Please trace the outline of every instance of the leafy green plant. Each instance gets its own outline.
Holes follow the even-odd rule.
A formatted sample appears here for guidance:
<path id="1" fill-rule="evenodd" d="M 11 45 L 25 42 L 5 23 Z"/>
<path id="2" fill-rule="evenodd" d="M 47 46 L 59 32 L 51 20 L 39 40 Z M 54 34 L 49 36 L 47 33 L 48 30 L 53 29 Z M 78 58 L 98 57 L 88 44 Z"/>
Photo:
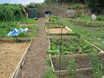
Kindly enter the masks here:
<path id="1" fill-rule="evenodd" d="M 45 71 L 43 78 L 57 78 L 57 76 L 53 73 L 52 68 L 49 67 L 47 71 L 46 73 Z"/>
<path id="2" fill-rule="evenodd" d="M 20 23 L 38 23 L 38 20 L 34 20 L 29 18 L 22 18 L 20 21 Z"/>
<path id="3" fill-rule="evenodd" d="M 44 6 L 44 4 L 42 3 L 30 3 L 30 4 L 26 6 L 29 8 L 43 8 Z"/>
<path id="4" fill-rule="evenodd" d="M 22 32 L 17 36 L 24 37 L 28 37 L 28 34 L 26 32 Z"/>
<path id="5" fill-rule="evenodd" d="M 54 55 L 59 55 L 60 51 L 59 53 L 59 50 L 51 50 L 49 49 L 48 48 L 47 53 L 50 53 Z"/>
<path id="6" fill-rule="evenodd" d="M 104 27 L 104 22 L 100 21 L 88 21 L 80 19 L 70 19 L 70 21 L 71 21 L 78 25 L 91 27 Z"/>
<path id="7" fill-rule="evenodd" d="M 102 64 L 100 60 L 97 56 L 93 56 L 91 60 L 92 69 L 93 69 L 94 78 L 102 78 L 103 75 L 102 70 L 103 65 Z"/>
<path id="8" fill-rule="evenodd" d="M 3 22 L 0 24 L 0 28 L 5 29 L 3 30 L 10 31 L 11 29 L 12 28 L 18 28 L 17 23 L 17 21 L 12 21 L 14 22 Z"/>
<path id="9" fill-rule="evenodd" d="M 96 17 L 98 18 L 96 20 L 100 21 L 104 21 L 104 16 L 100 15 Z"/>
<path id="10" fill-rule="evenodd" d="M 78 4 L 73 4 L 75 5 L 68 6 L 68 9 L 83 9 L 87 8 L 87 6 Z"/>
<path id="11" fill-rule="evenodd" d="M 47 64 L 51 66 L 51 59 L 48 57 L 46 61 L 46 65 Z"/>
<path id="12" fill-rule="evenodd" d="M 66 55 L 77 54 L 83 54 L 87 53 L 87 54 L 91 52 L 98 53 L 97 50 L 98 49 L 96 49 L 92 46 L 87 43 L 83 40 L 79 38 L 74 38 L 70 39 L 62 39 L 62 46 L 61 44 L 62 48 L 62 53 Z M 49 51 L 48 49 L 48 53 L 51 53 L 53 55 L 59 55 L 59 51 L 60 45 L 61 40 L 59 39 L 51 39 L 51 47 Z"/>
<path id="13" fill-rule="evenodd" d="M 0 36 L 3 36 L 1 37 L 7 36 L 8 32 L 9 32 L 14 28 L 18 28 L 17 23 L 17 21 L 12 21 L 14 22 L 1 22 L 0 27 Z"/>
<path id="14" fill-rule="evenodd" d="M 104 27 L 103 26 L 99 27 L 90 27 L 88 26 L 84 27 L 86 26 L 82 26 L 78 24 L 76 24 L 76 23 L 63 18 L 64 19 L 61 19 L 58 23 L 63 25 L 66 26 L 67 26 L 73 30 L 73 32 L 77 33 L 78 34 L 83 38 L 89 41 L 90 42 L 103 50 L 104 50 L 104 46 L 103 48 L 104 44 L 104 34 L 103 36 L 104 31 Z M 90 19 L 91 18 L 89 15 L 88 17 L 80 18 L 85 21 L 86 21 Z M 97 38 L 101 39 L 99 40 L 95 38 Z M 71 19 L 74 20 L 78 20 L 76 19 Z"/>
<path id="15" fill-rule="evenodd" d="M 49 22 L 53 22 L 56 23 L 60 18 L 57 16 L 52 15 L 52 16 L 49 17 Z"/>
<path id="16" fill-rule="evenodd" d="M 0 7 L 0 21 L 10 21 L 19 20 L 24 17 L 22 11 L 23 6 L 19 4 L 1 4 Z"/>
<path id="17" fill-rule="evenodd" d="M 74 77 L 76 68 L 74 67 L 76 66 L 75 59 L 71 59 L 69 62 L 69 64 L 67 68 L 68 72 L 68 76 L 71 78 L 72 77 Z"/>

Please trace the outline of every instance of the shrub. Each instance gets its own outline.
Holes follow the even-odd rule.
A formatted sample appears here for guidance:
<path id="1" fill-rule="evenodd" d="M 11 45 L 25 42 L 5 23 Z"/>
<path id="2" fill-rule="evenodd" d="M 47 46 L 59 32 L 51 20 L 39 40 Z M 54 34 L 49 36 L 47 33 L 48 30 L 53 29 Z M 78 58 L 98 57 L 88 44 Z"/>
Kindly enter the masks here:
<path id="1" fill-rule="evenodd" d="M 100 21 L 104 21 L 104 16 L 99 15 L 99 17 L 98 15 L 96 20 Z"/>
<path id="2" fill-rule="evenodd" d="M 1 4 L 0 7 L 0 21 L 9 21 L 18 20 L 22 18 L 23 16 L 22 10 L 23 6 L 19 4 Z"/>
<path id="3" fill-rule="evenodd" d="M 45 5 L 44 4 L 40 3 L 30 3 L 30 4 L 26 6 L 29 8 L 41 8 Z"/>
<path id="4" fill-rule="evenodd" d="M 78 9 L 83 9 L 88 8 L 84 5 L 76 4 L 75 5 L 69 6 L 68 9 L 75 9 L 80 8 Z"/>

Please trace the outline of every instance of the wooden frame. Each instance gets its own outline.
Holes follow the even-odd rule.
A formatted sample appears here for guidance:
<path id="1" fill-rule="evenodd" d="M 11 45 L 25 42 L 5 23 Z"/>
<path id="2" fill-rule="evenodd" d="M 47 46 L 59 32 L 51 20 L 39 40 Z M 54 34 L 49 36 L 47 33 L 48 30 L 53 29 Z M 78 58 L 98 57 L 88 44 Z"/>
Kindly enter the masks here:
<path id="1" fill-rule="evenodd" d="M 18 78 L 21 70 L 24 64 L 26 59 L 27 53 L 32 43 L 32 38 L 31 40 L 28 47 L 26 49 L 23 55 L 16 68 L 11 77 L 12 78 Z"/>
<path id="2" fill-rule="evenodd" d="M 55 71 L 54 64 L 53 66 L 52 58 L 59 58 L 59 55 L 53 55 L 49 54 L 49 57 L 51 61 L 51 66 L 53 70 L 53 71 L 57 76 L 59 74 L 59 70 Z M 88 41 L 84 39 L 83 39 L 85 42 L 89 44 L 100 51 L 99 52 L 98 54 L 93 54 L 93 56 L 96 55 L 94 56 L 104 55 L 104 51 L 98 47 Z M 64 55 L 64 57 L 72 58 L 77 57 L 89 56 L 87 55 L 89 54 L 75 54 L 71 55 Z M 81 68 L 83 69 L 78 69 L 74 72 L 76 73 L 85 72 L 92 71 L 92 68 Z M 67 74 L 69 72 L 66 70 L 60 70 L 60 74 L 63 75 Z M 49 48 L 50 50 L 50 45 L 51 43 L 49 38 L 49 40 Z"/>

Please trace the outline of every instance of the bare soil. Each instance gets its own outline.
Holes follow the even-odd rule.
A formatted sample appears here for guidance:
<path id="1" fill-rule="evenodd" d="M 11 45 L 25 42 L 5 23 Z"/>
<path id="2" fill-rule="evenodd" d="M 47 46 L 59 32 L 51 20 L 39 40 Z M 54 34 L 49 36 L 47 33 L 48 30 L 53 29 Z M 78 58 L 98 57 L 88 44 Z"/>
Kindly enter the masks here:
<path id="1" fill-rule="evenodd" d="M 48 33 L 51 34 L 61 34 L 61 28 L 51 28 L 47 29 Z M 62 33 L 65 34 L 69 33 L 70 31 L 64 28 L 62 28 Z"/>
<path id="2" fill-rule="evenodd" d="M 34 38 L 31 46 L 28 52 L 25 63 L 22 70 L 21 71 L 19 78 L 43 78 L 43 74 L 45 73 L 47 69 L 46 60 L 48 56 L 47 55 L 45 51 L 48 49 L 49 43 L 48 45 L 48 40 L 47 40 L 44 27 L 45 23 L 45 19 L 43 18 L 38 19 L 41 21 L 39 23 L 38 36 Z"/>
<path id="3" fill-rule="evenodd" d="M 61 75 L 61 77 L 59 78 L 94 78 L 93 73 L 91 72 L 84 72 L 82 73 L 75 73 L 74 77 L 70 77 L 67 75 Z"/>
<path id="4" fill-rule="evenodd" d="M 74 67 L 77 69 L 87 68 L 91 68 L 91 58 L 93 57 L 89 56 L 85 56 L 81 57 L 76 57 L 72 58 L 75 59 L 76 66 Z M 67 70 L 67 68 L 69 64 L 69 61 L 72 60 L 68 57 L 63 56 L 62 59 L 61 64 L 61 68 L 59 69 L 63 70 Z M 59 70 L 58 65 L 58 58 L 52 58 L 53 66 L 54 64 L 54 68 L 57 72 L 58 68 Z M 97 56 L 99 57 L 103 65 L 104 65 L 104 54 L 102 55 Z"/>
<path id="5" fill-rule="evenodd" d="M 14 72 L 16 67 L 22 56 L 26 49 L 29 44 L 30 43 L 12 43 L 4 42 L 0 42 L 0 78 L 10 78 L 13 73 Z"/>

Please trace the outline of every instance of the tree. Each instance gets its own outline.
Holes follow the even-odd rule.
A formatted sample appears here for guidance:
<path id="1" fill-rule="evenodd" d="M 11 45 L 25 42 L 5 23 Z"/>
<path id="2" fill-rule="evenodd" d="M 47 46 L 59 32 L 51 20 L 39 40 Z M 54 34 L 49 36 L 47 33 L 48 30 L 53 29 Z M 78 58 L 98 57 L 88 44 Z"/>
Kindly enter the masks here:
<path id="1" fill-rule="evenodd" d="M 104 4 L 103 0 L 86 0 L 86 3 L 91 10 L 93 14 L 94 13 L 101 14 L 104 9 Z"/>

